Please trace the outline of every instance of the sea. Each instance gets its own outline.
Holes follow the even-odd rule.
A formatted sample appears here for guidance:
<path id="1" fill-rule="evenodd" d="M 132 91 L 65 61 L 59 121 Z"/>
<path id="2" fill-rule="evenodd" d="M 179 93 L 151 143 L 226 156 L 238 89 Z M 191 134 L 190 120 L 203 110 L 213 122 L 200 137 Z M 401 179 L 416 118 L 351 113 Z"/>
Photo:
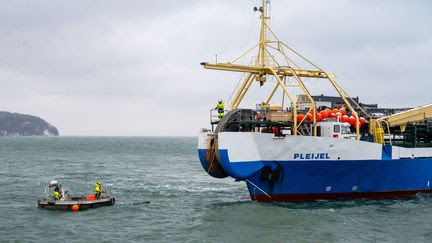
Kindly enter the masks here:
<path id="1" fill-rule="evenodd" d="M 422 195 L 402 200 L 379 200 L 320 201 L 303 203 L 260 203 L 251 201 L 244 182 L 236 182 L 232 179 L 218 179 L 208 176 L 199 163 L 196 146 L 198 138 L 192 137 L 60 137 L 0 137 L 0 242 L 432 242 L 432 196 Z M 105 187 L 109 187 L 116 200 L 116 205 L 75 212 L 65 211 L 51 211 L 37 207 L 37 200 L 44 196 L 45 188 L 51 180 L 56 180 L 72 193 L 86 195 L 94 192 L 95 181 L 101 181 Z"/>

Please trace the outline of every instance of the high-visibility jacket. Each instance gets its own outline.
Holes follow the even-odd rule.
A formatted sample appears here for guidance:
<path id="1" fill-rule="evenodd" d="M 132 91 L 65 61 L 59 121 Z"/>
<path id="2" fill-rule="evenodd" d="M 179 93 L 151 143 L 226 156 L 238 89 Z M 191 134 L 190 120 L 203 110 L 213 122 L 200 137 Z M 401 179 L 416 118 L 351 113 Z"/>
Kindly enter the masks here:
<path id="1" fill-rule="evenodd" d="M 59 200 L 60 198 L 60 193 L 58 191 L 54 191 L 54 196 L 53 196 L 55 200 Z"/>
<path id="2" fill-rule="evenodd" d="M 98 193 L 102 192 L 101 185 L 97 183 L 95 187 L 96 194 L 97 193 Z"/>
<path id="3" fill-rule="evenodd" d="M 216 106 L 217 109 L 220 110 L 224 110 L 224 103 L 222 102 L 220 103 L 219 101 Z"/>

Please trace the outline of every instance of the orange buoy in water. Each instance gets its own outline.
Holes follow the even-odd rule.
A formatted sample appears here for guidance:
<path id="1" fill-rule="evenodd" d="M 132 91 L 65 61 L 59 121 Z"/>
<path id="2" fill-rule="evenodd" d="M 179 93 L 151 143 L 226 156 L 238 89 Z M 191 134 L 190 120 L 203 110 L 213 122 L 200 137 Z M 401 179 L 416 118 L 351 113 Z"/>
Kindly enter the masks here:
<path id="1" fill-rule="evenodd" d="M 75 204 L 76 205 L 72 205 L 71 211 L 72 211 L 74 212 L 79 211 L 79 205 Z"/>
<path id="2" fill-rule="evenodd" d="M 304 114 L 299 113 L 297 116 L 297 122 L 301 122 L 303 120 L 304 116 Z"/>
<path id="3" fill-rule="evenodd" d="M 96 200 L 96 195 L 94 194 L 90 194 L 88 195 L 87 195 L 86 199 L 89 200 Z"/>

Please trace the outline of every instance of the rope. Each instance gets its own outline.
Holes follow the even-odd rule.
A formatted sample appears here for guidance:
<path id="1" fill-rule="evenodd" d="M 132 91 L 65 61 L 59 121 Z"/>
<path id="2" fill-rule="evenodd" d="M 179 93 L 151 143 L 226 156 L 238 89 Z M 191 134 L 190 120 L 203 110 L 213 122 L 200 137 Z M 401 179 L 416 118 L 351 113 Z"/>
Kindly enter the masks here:
<path id="1" fill-rule="evenodd" d="M 240 84 L 240 83 L 243 79 L 246 74 L 247 73 L 243 73 L 240 78 L 239 81 L 238 81 L 236 86 L 234 90 L 233 88 L 233 90 L 229 97 L 228 101 L 229 101 L 228 105 L 230 106 L 231 105 L 231 101 L 233 96 L 235 92 L 235 90 L 236 92 L 238 88 Z"/>
<path id="2" fill-rule="evenodd" d="M 210 161 L 210 164 L 207 173 L 209 173 L 209 175 L 212 168 L 213 167 L 215 154 L 214 155 L 215 149 L 215 142 L 213 137 L 210 142 L 210 147 L 207 149 L 206 158 L 207 161 Z"/>
<path id="3" fill-rule="evenodd" d="M 268 194 L 264 191 L 264 190 L 260 188 L 256 185 L 247 179 L 246 178 L 246 182 L 248 182 L 249 183 L 262 192 L 267 196 L 270 198 L 273 198 Z"/>

